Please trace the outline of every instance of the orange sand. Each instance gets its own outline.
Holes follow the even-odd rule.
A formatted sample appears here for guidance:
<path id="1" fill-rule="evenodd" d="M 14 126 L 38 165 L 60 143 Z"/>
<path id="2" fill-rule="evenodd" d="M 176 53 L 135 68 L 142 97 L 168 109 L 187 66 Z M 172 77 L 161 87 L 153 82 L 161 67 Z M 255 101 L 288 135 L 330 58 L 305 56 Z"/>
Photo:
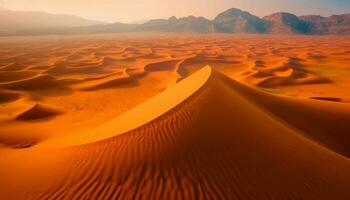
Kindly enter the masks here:
<path id="1" fill-rule="evenodd" d="M 350 77 L 350 37 L 331 37 L 228 35 L 116 34 L 114 35 L 23 37 L 0 38 L 0 199 L 218 199 L 350 199 Z"/>

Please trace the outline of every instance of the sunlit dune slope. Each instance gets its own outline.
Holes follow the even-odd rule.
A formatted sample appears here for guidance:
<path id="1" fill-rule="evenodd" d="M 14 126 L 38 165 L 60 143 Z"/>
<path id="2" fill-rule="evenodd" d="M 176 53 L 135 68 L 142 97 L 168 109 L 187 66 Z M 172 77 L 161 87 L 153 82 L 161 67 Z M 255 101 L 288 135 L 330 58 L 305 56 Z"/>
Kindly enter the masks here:
<path id="1" fill-rule="evenodd" d="M 51 146 L 53 145 L 64 146 L 70 145 L 68 146 L 90 143 L 105 139 L 130 131 L 156 119 L 172 109 L 196 92 L 207 80 L 211 74 L 211 69 L 209 66 L 201 70 L 204 72 L 194 74 L 191 78 L 178 83 L 176 87 L 171 87 L 153 98 L 123 114 L 123 115 L 104 124 L 91 131 L 78 134 L 71 135 L 67 137 L 61 137 L 48 142 L 48 144 L 43 144 Z"/>
<path id="2" fill-rule="evenodd" d="M 310 100 L 294 101 L 262 93 L 242 85 L 207 67 L 205 67 L 173 87 L 97 129 L 100 134 L 93 133 L 82 141 L 73 139 L 48 140 L 34 147 L 20 150 L 4 147 L 0 148 L 0 178 L 0 196 L 4 199 L 223 199 L 338 199 L 346 200 L 350 198 L 350 160 L 344 156 L 348 151 L 342 148 L 344 155 L 332 150 L 342 144 L 340 136 L 334 136 L 332 142 L 327 143 L 324 132 L 304 126 L 302 121 L 294 120 L 297 110 L 305 112 L 305 124 L 309 119 L 308 112 L 313 108 L 320 120 L 327 119 L 321 111 L 327 109 L 336 116 L 340 115 L 349 116 L 347 106 L 340 112 L 335 104 L 318 104 L 309 107 Z M 280 105 L 291 105 L 295 113 L 287 117 L 284 110 L 278 106 L 273 106 L 278 101 L 286 101 Z M 333 122 L 327 127 L 338 126 L 337 122 Z M 133 117 L 135 122 L 126 121 Z M 270 110 L 267 105 L 273 105 Z M 63 142 L 68 141 L 68 145 Z"/>

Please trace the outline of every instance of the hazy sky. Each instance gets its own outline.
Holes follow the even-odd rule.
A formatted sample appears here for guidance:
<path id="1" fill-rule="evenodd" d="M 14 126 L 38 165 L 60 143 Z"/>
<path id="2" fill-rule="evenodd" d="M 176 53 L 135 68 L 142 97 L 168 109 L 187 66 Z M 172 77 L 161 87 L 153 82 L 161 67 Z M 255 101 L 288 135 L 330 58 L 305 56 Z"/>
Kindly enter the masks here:
<path id="1" fill-rule="evenodd" d="M 258 16 L 262 16 L 279 11 L 285 11 L 294 13 L 299 15 L 310 14 L 320 14 L 326 16 L 333 14 L 338 14 L 350 12 L 350 0 L 0 0 L 0 6 L 3 2 L 5 8 L 15 10 L 29 10 L 46 11 L 52 13 L 60 13 L 77 15 L 92 19 L 111 21 L 131 22 L 132 21 L 157 18 L 167 18 L 173 15 L 179 17 L 191 15 L 202 16 L 209 18 L 213 18 L 220 12 L 229 8 L 234 7 L 246 10 Z"/>

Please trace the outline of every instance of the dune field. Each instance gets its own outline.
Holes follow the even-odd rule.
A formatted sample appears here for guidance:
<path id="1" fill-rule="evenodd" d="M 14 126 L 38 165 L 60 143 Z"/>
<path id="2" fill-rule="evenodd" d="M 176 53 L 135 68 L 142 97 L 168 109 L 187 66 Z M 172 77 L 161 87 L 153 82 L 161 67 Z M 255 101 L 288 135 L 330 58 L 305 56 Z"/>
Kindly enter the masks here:
<path id="1" fill-rule="evenodd" d="M 315 199 L 349 200 L 350 194 L 350 36 L 312 36 L 177 34 L 134 33 L 129 34 L 17 37 L 0 37 L 0 200 L 17 199 L 176 199 Z"/>

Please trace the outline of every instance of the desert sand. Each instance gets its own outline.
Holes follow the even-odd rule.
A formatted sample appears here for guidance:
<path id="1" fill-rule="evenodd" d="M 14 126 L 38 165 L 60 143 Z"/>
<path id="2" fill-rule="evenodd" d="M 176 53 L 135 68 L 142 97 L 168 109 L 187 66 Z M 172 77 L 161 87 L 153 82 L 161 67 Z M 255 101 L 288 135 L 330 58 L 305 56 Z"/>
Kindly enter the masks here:
<path id="1" fill-rule="evenodd" d="M 22 37 L 4 37 L 0 39 L 0 199 L 227 199 L 350 199 L 350 36 L 290 36 L 155 34 L 128 34 Z"/>

